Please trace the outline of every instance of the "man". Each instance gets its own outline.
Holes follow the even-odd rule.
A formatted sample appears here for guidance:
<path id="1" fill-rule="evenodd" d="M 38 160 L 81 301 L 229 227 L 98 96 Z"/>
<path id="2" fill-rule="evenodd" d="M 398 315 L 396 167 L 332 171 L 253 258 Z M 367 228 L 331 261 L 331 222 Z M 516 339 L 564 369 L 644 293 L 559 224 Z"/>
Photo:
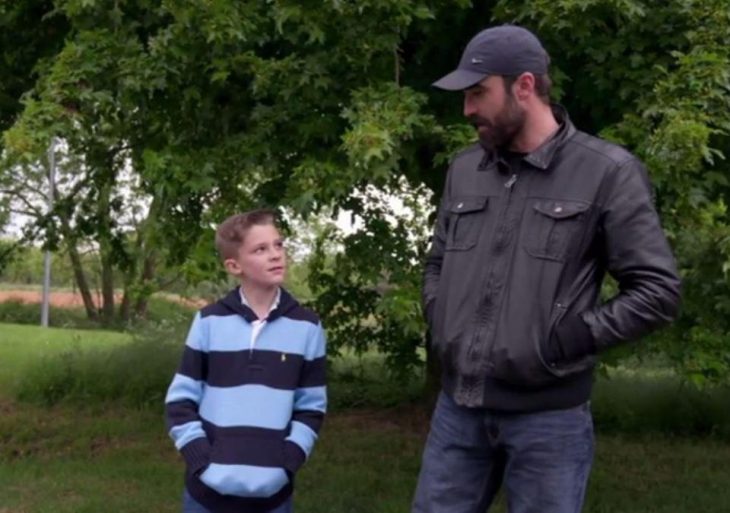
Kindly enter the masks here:
<path id="1" fill-rule="evenodd" d="M 548 56 L 536 36 L 522 27 L 507 25 L 483 30 L 468 43 L 457 69 L 433 84 L 441 89 L 464 92 L 464 114 L 478 130 L 479 143 L 464 150 L 451 162 L 425 271 L 423 301 L 435 352 L 443 363 L 442 390 L 435 408 L 412 510 L 416 513 L 484 513 L 503 484 L 510 513 L 575 513 L 581 510 L 593 454 L 593 430 L 589 404 L 596 354 L 616 344 L 640 338 L 677 315 L 680 283 L 672 254 L 653 205 L 650 183 L 643 165 L 625 149 L 579 131 L 572 125 L 564 109 L 549 102 Z M 606 271 L 618 281 L 619 294 L 602 304 L 598 293 Z"/>

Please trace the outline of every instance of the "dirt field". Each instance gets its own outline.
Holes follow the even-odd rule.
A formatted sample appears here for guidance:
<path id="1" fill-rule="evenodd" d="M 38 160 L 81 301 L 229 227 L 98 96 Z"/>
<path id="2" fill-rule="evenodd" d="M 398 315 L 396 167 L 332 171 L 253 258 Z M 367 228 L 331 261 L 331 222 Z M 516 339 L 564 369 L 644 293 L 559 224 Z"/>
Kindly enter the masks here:
<path id="1" fill-rule="evenodd" d="M 0 290 L 0 303 L 8 301 L 19 301 L 25 303 L 40 303 L 42 300 L 42 291 L 14 290 Z M 52 306 L 59 307 L 83 307 L 83 302 L 80 294 L 76 294 L 72 292 L 51 292 L 50 302 Z"/>
<path id="2" fill-rule="evenodd" d="M 42 302 L 42 292 L 29 290 L 0 290 L 0 303 L 11 301 L 19 301 L 30 304 Z M 68 308 L 83 307 L 83 302 L 80 294 L 67 291 L 52 291 L 50 298 L 51 305 L 55 307 Z M 164 293 L 163 297 L 168 300 L 175 301 L 194 307 L 199 307 L 205 304 L 205 301 L 186 298 L 182 298 L 178 296 Z M 117 304 L 122 299 L 121 294 L 117 294 L 114 299 Z M 94 297 L 95 304 L 99 304 L 101 298 Z"/>

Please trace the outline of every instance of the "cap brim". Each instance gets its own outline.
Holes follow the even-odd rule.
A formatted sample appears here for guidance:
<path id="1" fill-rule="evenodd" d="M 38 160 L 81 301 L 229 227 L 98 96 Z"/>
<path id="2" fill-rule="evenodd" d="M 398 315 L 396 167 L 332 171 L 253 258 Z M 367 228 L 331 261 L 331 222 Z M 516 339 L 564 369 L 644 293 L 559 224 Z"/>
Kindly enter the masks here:
<path id="1" fill-rule="evenodd" d="M 446 75 L 432 84 L 435 87 L 450 91 L 460 91 L 471 87 L 477 84 L 487 77 L 488 74 L 461 69 L 456 69 L 456 70 Z"/>

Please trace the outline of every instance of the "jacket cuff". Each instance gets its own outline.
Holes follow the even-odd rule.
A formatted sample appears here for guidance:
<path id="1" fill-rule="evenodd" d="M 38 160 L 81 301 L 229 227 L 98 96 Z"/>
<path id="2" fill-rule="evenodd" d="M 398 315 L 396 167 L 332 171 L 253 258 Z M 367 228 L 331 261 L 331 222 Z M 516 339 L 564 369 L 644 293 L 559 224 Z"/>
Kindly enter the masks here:
<path id="1" fill-rule="evenodd" d="M 556 328 L 554 345 L 558 350 L 560 360 L 564 362 L 570 362 L 581 358 L 596 352 L 596 342 L 589 327 L 579 314 L 569 313 L 560 323 Z"/>
<path id="2" fill-rule="evenodd" d="M 294 475 L 299 470 L 306 460 L 306 454 L 300 446 L 293 442 L 287 440 L 284 444 L 284 469 Z"/>
<path id="3" fill-rule="evenodd" d="M 423 311 L 425 320 L 430 330 L 431 326 L 432 328 L 434 308 L 436 302 L 435 298 L 431 298 L 425 305 L 425 307 Z"/>
<path id="4" fill-rule="evenodd" d="M 210 453 L 211 449 L 209 440 L 205 437 L 200 437 L 193 440 L 181 448 L 180 451 L 186 463 L 188 474 L 196 475 L 210 463 Z"/>

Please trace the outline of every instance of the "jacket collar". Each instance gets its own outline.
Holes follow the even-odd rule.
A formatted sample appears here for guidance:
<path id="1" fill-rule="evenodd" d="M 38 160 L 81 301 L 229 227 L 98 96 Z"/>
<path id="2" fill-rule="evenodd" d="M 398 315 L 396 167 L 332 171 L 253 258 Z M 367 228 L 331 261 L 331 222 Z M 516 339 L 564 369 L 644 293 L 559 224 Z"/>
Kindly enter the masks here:
<path id="1" fill-rule="evenodd" d="M 568 140 L 573 136 L 576 130 L 569 118 L 566 109 L 560 105 L 556 104 L 552 104 L 552 111 L 559 125 L 558 131 L 540 146 L 525 156 L 524 160 L 538 169 L 545 170 L 549 167 L 557 150 Z"/>
<path id="2" fill-rule="evenodd" d="M 576 130 L 569 118 L 567 111 L 564 107 L 558 104 L 552 104 L 551 107 L 554 115 L 559 125 L 558 131 L 537 148 L 525 156 L 523 160 L 536 168 L 543 170 L 547 170 L 558 150 L 575 134 Z M 486 151 L 479 169 L 485 170 L 490 166 L 484 165 L 491 161 L 498 164 L 502 159 L 497 151 Z"/>

